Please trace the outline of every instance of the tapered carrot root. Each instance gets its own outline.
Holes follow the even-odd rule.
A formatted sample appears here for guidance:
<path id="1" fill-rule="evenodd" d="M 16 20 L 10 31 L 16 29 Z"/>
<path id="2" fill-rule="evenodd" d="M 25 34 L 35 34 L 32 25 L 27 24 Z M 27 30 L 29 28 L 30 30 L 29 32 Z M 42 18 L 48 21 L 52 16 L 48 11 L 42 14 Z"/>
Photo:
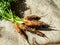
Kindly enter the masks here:
<path id="1" fill-rule="evenodd" d="M 24 18 L 23 18 L 25 25 L 33 27 L 37 28 L 36 27 L 44 28 L 46 28 L 51 27 L 49 25 L 41 21 L 36 20 L 36 18 L 39 18 L 36 16 L 28 16 Z M 30 20 L 30 18 L 31 18 L 31 19 Z"/>
<path id="2" fill-rule="evenodd" d="M 15 29 L 16 29 L 19 34 L 21 31 L 19 28 L 19 26 L 15 23 L 13 25 Z"/>
<path id="3" fill-rule="evenodd" d="M 24 19 L 33 20 L 37 20 L 41 19 L 41 17 L 34 15 L 30 16 L 24 17 Z"/>
<path id="4" fill-rule="evenodd" d="M 14 28 L 17 30 L 18 34 L 19 32 L 21 36 L 25 39 L 26 39 L 29 44 L 30 44 L 28 40 L 28 37 L 22 29 L 15 23 L 14 24 Z"/>
<path id="5" fill-rule="evenodd" d="M 21 34 L 23 38 L 27 39 L 26 35 L 25 35 L 16 23 L 14 23 L 14 27 L 17 31 L 17 32 Z"/>
<path id="6" fill-rule="evenodd" d="M 26 25 L 29 26 L 35 25 L 38 26 L 36 25 L 40 26 L 43 22 L 35 20 L 29 20 L 26 18 L 23 19 Z"/>
<path id="7" fill-rule="evenodd" d="M 43 35 L 43 33 L 36 30 L 37 29 L 31 28 L 29 27 L 24 24 L 22 24 L 19 26 L 21 30 L 22 29 L 24 31 L 28 31 L 32 33 L 36 34 L 42 37 L 46 37 L 44 33 Z"/>

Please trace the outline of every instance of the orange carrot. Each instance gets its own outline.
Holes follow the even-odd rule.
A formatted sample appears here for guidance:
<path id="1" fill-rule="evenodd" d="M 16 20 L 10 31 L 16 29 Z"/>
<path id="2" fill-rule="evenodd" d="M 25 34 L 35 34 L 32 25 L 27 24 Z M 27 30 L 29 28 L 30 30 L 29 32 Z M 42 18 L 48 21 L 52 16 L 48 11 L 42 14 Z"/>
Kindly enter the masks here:
<path id="1" fill-rule="evenodd" d="M 20 30 L 18 25 L 15 23 L 13 24 L 15 25 L 13 25 L 15 29 L 19 32 L 21 32 L 21 30 Z"/>
<path id="2" fill-rule="evenodd" d="M 19 33 L 21 34 L 23 38 L 27 39 L 27 38 L 24 33 L 21 32 L 23 31 L 21 31 L 16 23 L 14 23 L 14 27 L 18 32 Z"/>

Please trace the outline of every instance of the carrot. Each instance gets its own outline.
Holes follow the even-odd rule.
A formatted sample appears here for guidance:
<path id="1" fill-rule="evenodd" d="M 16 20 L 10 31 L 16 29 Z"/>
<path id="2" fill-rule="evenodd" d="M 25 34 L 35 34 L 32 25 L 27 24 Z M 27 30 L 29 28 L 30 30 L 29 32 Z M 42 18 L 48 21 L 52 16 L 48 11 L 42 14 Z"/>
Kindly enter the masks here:
<path id="1" fill-rule="evenodd" d="M 27 39 L 27 36 L 23 33 L 22 32 L 19 27 L 16 23 L 14 23 L 14 27 L 18 32 L 19 33 L 21 34 L 23 38 Z"/>
<path id="2" fill-rule="evenodd" d="M 20 30 L 18 25 L 15 23 L 13 25 L 15 29 L 19 32 L 21 32 L 21 30 Z"/>

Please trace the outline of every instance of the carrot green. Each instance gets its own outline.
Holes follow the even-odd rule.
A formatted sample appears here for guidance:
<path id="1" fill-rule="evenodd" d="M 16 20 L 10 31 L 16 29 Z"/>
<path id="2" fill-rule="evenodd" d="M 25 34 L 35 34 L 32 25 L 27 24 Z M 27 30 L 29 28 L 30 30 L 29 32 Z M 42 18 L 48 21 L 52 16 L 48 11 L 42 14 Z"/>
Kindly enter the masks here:
<path id="1" fill-rule="evenodd" d="M 0 20 L 5 20 L 10 21 L 14 23 L 20 24 L 23 23 L 23 19 L 22 19 L 17 16 L 16 15 L 14 12 L 12 12 L 10 3 L 13 1 L 16 2 L 16 0 L 0 0 Z"/>

